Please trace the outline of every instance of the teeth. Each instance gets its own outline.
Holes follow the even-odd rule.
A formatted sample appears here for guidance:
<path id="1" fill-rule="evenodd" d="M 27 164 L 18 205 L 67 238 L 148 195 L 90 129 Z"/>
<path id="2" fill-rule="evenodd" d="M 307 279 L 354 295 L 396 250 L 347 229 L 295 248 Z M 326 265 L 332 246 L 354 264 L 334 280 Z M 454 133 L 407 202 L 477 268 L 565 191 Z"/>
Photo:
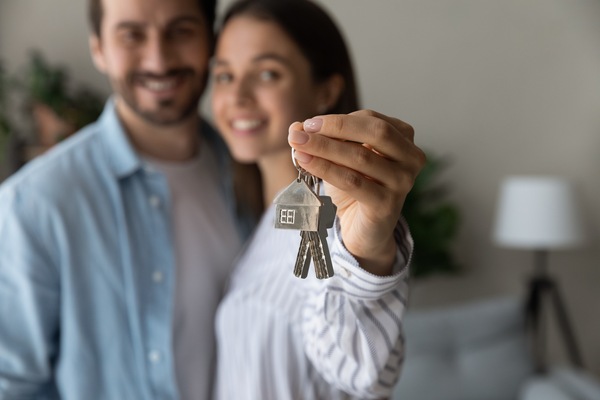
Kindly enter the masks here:
<path id="1" fill-rule="evenodd" d="M 167 90 L 172 88 L 176 86 L 176 81 L 174 80 L 163 80 L 159 81 L 155 80 L 147 80 L 143 83 L 147 88 L 151 90 L 158 91 Z"/>
<path id="2" fill-rule="evenodd" d="M 232 125 L 234 129 L 243 130 L 248 130 L 253 129 L 257 127 L 261 124 L 261 120 L 243 120 L 239 119 L 233 121 Z"/>

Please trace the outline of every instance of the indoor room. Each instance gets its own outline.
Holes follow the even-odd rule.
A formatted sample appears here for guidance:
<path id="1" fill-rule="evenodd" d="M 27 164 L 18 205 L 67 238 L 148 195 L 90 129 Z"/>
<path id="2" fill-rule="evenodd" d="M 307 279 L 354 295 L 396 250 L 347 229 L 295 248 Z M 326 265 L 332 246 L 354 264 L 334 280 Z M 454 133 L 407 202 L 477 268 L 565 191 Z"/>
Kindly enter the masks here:
<path id="1" fill-rule="evenodd" d="M 450 0 L 314 0 L 334 18 L 349 46 L 362 107 L 405 121 L 415 129 L 414 142 L 428 157 L 402 211 L 415 240 L 408 289 L 407 308 L 402 320 L 405 338 L 405 351 L 401 375 L 393 391 L 393 400 L 600 399 L 600 248 L 597 241 L 600 228 L 600 92 L 600 0 L 559 0 Z M 97 70 L 90 55 L 87 1 L 1 0 L 0 9 L 0 181 L 9 182 L 13 174 L 96 119 L 112 92 L 107 78 Z M 211 80 L 198 109 L 210 124 L 214 121 L 209 98 L 214 88 Z M 217 18 L 233 1 L 219 0 Z M 8 246 L 0 228 L 0 253 Z M 319 29 L 306 20 L 306 30 Z M 0 272 L 0 292 L 11 285 L 3 285 Z M 152 275 L 157 282 L 163 275 Z"/>

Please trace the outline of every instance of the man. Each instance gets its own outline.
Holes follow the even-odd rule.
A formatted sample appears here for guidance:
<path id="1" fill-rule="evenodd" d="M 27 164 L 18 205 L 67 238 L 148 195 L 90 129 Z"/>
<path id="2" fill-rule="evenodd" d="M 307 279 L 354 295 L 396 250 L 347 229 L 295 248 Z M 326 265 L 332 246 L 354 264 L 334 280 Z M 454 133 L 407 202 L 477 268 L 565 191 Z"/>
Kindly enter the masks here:
<path id="1" fill-rule="evenodd" d="M 214 1 L 178 0 L 103 0 L 90 2 L 92 29 L 90 44 L 94 64 L 109 78 L 114 94 L 99 120 L 41 159 L 31 163 L 4 186 L 0 196 L 0 319 L 0 398 L 34 398 L 57 395 L 64 399 L 143 399 L 208 398 L 211 390 L 214 357 L 213 318 L 232 260 L 242 242 L 231 211 L 233 202 L 225 182 L 231 181 L 227 169 L 228 164 L 210 127 L 202 123 L 197 113 L 198 101 L 205 87 L 213 36 Z"/>
<path id="2" fill-rule="evenodd" d="M 209 399 L 212 388 L 214 355 L 213 318 L 234 257 L 252 225 L 243 215 L 235 215 L 228 156 L 212 129 L 200 119 L 196 109 L 205 85 L 212 45 L 215 1 L 203 0 L 92 0 L 90 4 L 92 27 L 90 46 L 95 65 L 110 81 L 114 93 L 99 120 L 21 170 L 3 184 L 0 193 L 0 399 L 56 398 L 69 399 Z M 347 123 L 343 129 L 360 129 Z"/>

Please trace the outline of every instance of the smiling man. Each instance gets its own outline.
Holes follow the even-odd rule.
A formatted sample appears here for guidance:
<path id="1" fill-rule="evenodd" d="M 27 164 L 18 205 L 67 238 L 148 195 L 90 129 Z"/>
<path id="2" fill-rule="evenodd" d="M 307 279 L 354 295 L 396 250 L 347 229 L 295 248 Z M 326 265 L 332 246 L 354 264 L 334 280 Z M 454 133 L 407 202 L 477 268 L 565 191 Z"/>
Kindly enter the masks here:
<path id="1" fill-rule="evenodd" d="M 90 38 L 90 46 L 94 62 L 98 69 L 108 77 L 115 94 L 116 110 L 136 148 L 152 156 L 169 160 L 184 160 L 190 158 L 197 149 L 193 144 L 198 141 L 197 128 L 200 120 L 197 113 L 198 103 L 206 84 L 208 60 L 211 54 L 213 17 L 204 15 L 201 2 L 197 0 L 187 0 L 167 1 L 103 0 L 97 7 L 92 8 L 93 33 Z"/>
<path id="2" fill-rule="evenodd" d="M 30 164 L 3 185 L 0 196 L 0 399 L 58 398 L 65 399 L 205 399 L 211 396 L 214 366 L 214 315 L 234 258 L 245 236 L 244 219 L 236 217 L 230 188 L 229 158 L 215 131 L 199 117 L 198 104 L 206 84 L 209 59 L 213 45 L 214 0 L 90 0 L 90 49 L 95 66 L 109 79 L 113 92 L 99 120 Z"/>

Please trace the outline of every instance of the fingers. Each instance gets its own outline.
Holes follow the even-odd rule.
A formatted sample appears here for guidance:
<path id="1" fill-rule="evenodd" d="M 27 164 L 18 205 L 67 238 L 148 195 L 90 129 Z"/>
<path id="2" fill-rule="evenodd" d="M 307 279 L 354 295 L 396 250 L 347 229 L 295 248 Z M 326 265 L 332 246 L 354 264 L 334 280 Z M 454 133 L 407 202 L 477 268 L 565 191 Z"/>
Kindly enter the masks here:
<path id="1" fill-rule="evenodd" d="M 414 129 L 408 124 L 398 119 L 381 114 L 371 110 L 360 110 L 347 115 L 343 114 L 318 116 L 303 122 L 303 130 L 310 133 L 319 133 L 327 136 L 331 138 L 362 143 L 366 143 L 379 152 L 393 158 L 400 155 L 396 154 L 390 154 L 390 151 L 396 148 L 392 145 L 401 139 L 414 143 Z"/>
<path id="2" fill-rule="evenodd" d="M 393 161 L 389 158 L 383 156 L 364 146 L 360 143 L 332 139 L 323 135 L 305 133 L 296 131 L 290 134 L 291 145 L 296 148 L 295 158 L 299 161 L 305 164 L 311 163 L 314 157 L 318 157 L 340 166 L 345 166 L 360 172 L 362 174 L 376 179 L 377 171 L 383 168 L 391 168 Z M 308 141 L 301 146 L 295 140 L 299 139 L 299 133 L 304 134 Z M 311 168 L 317 168 L 313 164 Z M 321 161 L 315 161 L 316 164 Z"/>
<path id="3" fill-rule="evenodd" d="M 336 205 L 345 244 L 350 252 L 362 262 L 375 266 L 388 268 L 395 253 L 394 228 L 403 208 L 404 201 L 425 161 L 424 153 L 414 144 L 414 131 L 411 126 L 398 119 L 367 110 L 363 110 L 346 115 L 329 115 L 319 116 L 290 126 L 288 140 L 294 149 L 298 165 L 313 175 L 321 178 L 328 184 L 327 191 Z"/>
<path id="4" fill-rule="evenodd" d="M 362 192 L 366 187 L 375 195 L 381 195 L 376 185 L 389 189 L 403 192 L 411 189 L 414 179 L 424 164 L 425 158 L 424 153 L 413 143 L 414 131 L 412 127 L 400 120 L 371 111 L 364 110 L 347 115 L 332 115 L 320 116 L 306 121 L 302 124 L 296 122 L 290 126 L 289 142 L 296 150 L 296 158 L 299 164 L 309 172 L 323 179 L 342 190 L 351 191 L 357 196 L 370 196 Z"/>

